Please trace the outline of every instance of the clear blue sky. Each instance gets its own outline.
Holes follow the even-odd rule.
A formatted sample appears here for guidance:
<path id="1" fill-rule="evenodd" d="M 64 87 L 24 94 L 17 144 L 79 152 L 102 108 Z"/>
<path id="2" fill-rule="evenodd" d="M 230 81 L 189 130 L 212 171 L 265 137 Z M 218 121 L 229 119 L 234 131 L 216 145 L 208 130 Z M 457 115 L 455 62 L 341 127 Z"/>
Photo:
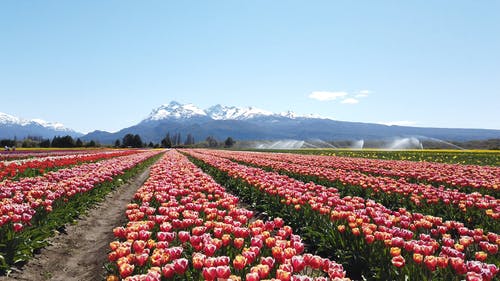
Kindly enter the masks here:
<path id="1" fill-rule="evenodd" d="M 84 132 L 96 129 L 115 131 L 135 124 L 147 116 L 153 108 L 173 100 L 185 103 L 193 103 L 203 108 L 216 104 L 256 107 L 277 112 L 292 110 L 300 114 L 316 114 L 340 120 L 408 124 L 416 126 L 500 129 L 500 1 L 233 1 L 53 1 L 5 0 L 0 2 L 0 112 L 30 119 L 35 118 L 61 122 L 68 127 Z"/>

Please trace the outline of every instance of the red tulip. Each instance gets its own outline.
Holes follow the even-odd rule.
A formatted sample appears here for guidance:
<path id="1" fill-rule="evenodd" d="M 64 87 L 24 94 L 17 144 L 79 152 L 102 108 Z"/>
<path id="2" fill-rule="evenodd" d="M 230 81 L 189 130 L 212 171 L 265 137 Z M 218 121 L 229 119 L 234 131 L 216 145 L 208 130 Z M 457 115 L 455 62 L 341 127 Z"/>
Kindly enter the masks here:
<path id="1" fill-rule="evenodd" d="M 271 269 L 274 265 L 275 261 L 272 257 L 262 257 L 261 260 L 261 264 L 268 265 Z"/>
<path id="2" fill-rule="evenodd" d="M 319 269 L 321 266 L 321 257 L 315 255 L 315 256 L 312 257 L 309 263 L 310 266 L 315 269 Z"/>
<path id="3" fill-rule="evenodd" d="M 166 278 L 172 278 L 175 274 L 175 269 L 173 264 L 167 264 L 162 267 L 162 275 Z"/>
<path id="4" fill-rule="evenodd" d="M 233 243 L 235 247 L 235 248 L 239 249 L 243 247 L 244 243 L 244 239 L 242 238 L 234 238 Z"/>
<path id="5" fill-rule="evenodd" d="M 143 253 L 141 254 L 135 255 L 136 264 L 140 266 L 144 266 L 148 260 L 149 256 L 147 253 Z"/>
<path id="6" fill-rule="evenodd" d="M 179 231 L 178 233 L 178 237 L 181 242 L 181 243 L 185 243 L 185 242 L 189 241 L 190 237 L 190 236 L 189 232 L 185 231 Z"/>
<path id="7" fill-rule="evenodd" d="M 482 251 L 477 251 L 479 252 L 475 252 L 475 259 L 479 261 L 483 262 L 487 259 L 488 255 L 488 254 Z"/>
<path id="8" fill-rule="evenodd" d="M 142 253 L 144 250 L 146 246 L 146 242 L 142 240 L 137 240 L 133 242 L 133 246 L 132 244 L 135 253 Z"/>
<path id="9" fill-rule="evenodd" d="M 290 281 L 291 279 L 291 273 L 286 271 L 284 271 L 280 269 L 278 269 L 276 273 L 276 278 L 280 280 L 281 281 Z"/>
<path id="10" fill-rule="evenodd" d="M 231 275 L 231 272 L 229 266 L 217 266 L 216 270 L 217 274 L 217 278 L 221 278 L 226 279 Z"/>
<path id="11" fill-rule="evenodd" d="M 123 263 L 119 268 L 119 272 L 121 277 L 124 278 L 130 276 L 134 270 L 134 265 L 132 265 L 127 263 Z"/>
<path id="12" fill-rule="evenodd" d="M 413 256 L 413 261 L 417 263 L 422 263 L 423 259 L 424 259 L 423 255 L 418 253 L 414 253 Z"/>
<path id="13" fill-rule="evenodd" d="M 451 257 L 450 260 L 451 267 L 459 274 L 464 274 L 467 272 L 467 268 L 465 264 L 463 259 L 455 257 Z"/>
<path id="14" fill-rule="evenodd" d="M 204 255 L 200 253 L 194 253 L 192 257 L 192 259 L 193 267 L 198 270 L 202 269 L 204 265 L 205 255 Z"/>
<path id="15" fill-rule="evenodd" d="M 426 266 L 430 271 L 434 271 L 436 269 L 437 261 L 436 257 L 434 256 L 425 256 L 424 261 L 424 263 Z"/>
<path id="16" fill-rule="evenodd" d="M 390 253 L 392 257 L 400 256 L 401 254 L 401 248 L 397 247 L 391 247 L 390 249 Z"/>
<path id="17" fill-rule="evenodd" d="M 206 267 L 202 269 L 202 274 L 205 280 L 211 281 L 216 279 L 217 277 L 217 271 L 215 267 Z"/>
<path id="18" fill-rule="evenodd" d="M 305 267 L 305 262 L 302 256 L 293 256 L 291 259 L 292 264 L 294 269 L 294 272 L 298 272 L 302 271 Z"/>
<path id="19" fill-rule="evenodd" d="M 204 253 L 208 256 L 213 256 L 217 248 L 216 247 L 214 244 L 205 244 L 204 248 L 203 249 Z"/>
<path id="20" fill-rule="evenodd" d="M 237 255 L 234 259 L 233 261 L 233 265 L 236 270 L 241 270 L 246 266 L 247 262 L 247 258 L 241 255 Z"/>
<path id="21" fill-rule="evenodd" d="M 173 263 L 175 272 L 179 275 L 183 275 L 186 270 L 189 263 L 187 259 L 183 258 L 179 258 L 181 259 L 175 259 Z"/>
<path id="22" fill-rule="evenodd" d="M 247 273 L 246 276 L 246 281 L 259 281 L 260 279 L 258 273 L 252 272 L 251 273 Z"/>
<path id="23" fill-rule="evenodd" d="M 23 229 L 23 225 L 20 223 L 14 223 L 13 226 L 13 228 L 15 232 L 19 232 Z"/>
<path id="24" fill-rule="evenodd" d="M 404 257 L 400 256 L 402 255 L 396 255 L 398 256 L 394 256 L 391 261 L 393 265 L 399 268 L 405 265 L 405 261 Z"/>

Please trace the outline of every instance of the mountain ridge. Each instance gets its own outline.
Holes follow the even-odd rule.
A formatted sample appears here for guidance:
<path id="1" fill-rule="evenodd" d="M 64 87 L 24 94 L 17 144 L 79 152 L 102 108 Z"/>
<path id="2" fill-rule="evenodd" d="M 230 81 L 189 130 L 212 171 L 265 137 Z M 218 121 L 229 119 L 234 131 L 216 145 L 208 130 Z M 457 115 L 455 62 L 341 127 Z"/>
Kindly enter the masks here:
<path id="1" fill-rule="evenodd" d="M 116 132 L 109 132 L 97 130 L 84 135 L 66 127 L 62 124 L 57 122 L 49 122 L 39 119 L 27 120 L 0 112 L 0 138 L 22 138 L 28 136 L 40 136 L 44 138 L 51 138 L 55 136 L 68 135 L 79 137 L 85 141 L 97 141 L 103 144 L 113 144 L 116 139 L 120 140 L 127 134 L 138 134 L 146 142 L 159 143 L 165 136 L 167 132 L 172 134 L 181 133 L 183 138 L 190 134 L 198 141 L 204 140 L 208 135 L 220 140 L 230 137 L 237 140 L 305 140 L 316 139 L 329 141 L 342 140 L 358 140 L 362 139 L 371 140 L 399 137 L 418 136 L 450 141 L 464 141 L 494 139 L 500 138 L 500 130 L 455 128 L 432 128 L 389 125 L 370 123 L 342 121 L 311 115 L 301 116 L 291 111 L 276 113 L 250 106 L 246 107 L 229 106 L 218 104 L 202 109 L 193 104 L 182 104 L 175 101 L 155 107 L 146 117 L 136 124 L 122 129 Z"/>
<path id="2" fill-rule="evenodd" d="M 222 140 L 230 136 L 238 140 L 269 140 L 292 139 L 304 140 L 309 139 L 337 140 L 373 139 L 407 136 L 420 136 L 448 140 L 464 141 L 494 138 L 500 138 L 500 130 L 479 129 L 431 128 L 415 127 L 356 122 L 342 121 L 316 116 L 300 116 L 290 111 L 282 113 L 275 113 L 253 107 L 244 107 L 228 106 L 217 104 L 206 109 L 202 109 L 193 104 L 183 104 L 173 101 L 153 109 L 149 115 L 137 124 L 113 133 L 93 131 L 82 137 L 86 140 L 96 139 L 103 143 L 113 143 L 116 139 L 120 139 L 126 134 L 138 134 L 146 141 L 159 142 L 167 134 L 182 133 L 184 138 L 187 134 L 192 134 L 198 142 L 209 136 Z"/>
<path id="3" fill-rule="evenodd" d="M 40 119 L 26 119 L 17 117 L 6 113 L 0 112 L 0 138 L 23 138 L 29 136 L 39 136 L 45 138 L 50 138 L 59 135 L 69 135 L 73 137 L 78 137 L 83 136 L 83 134 L 72 129 L 65 127 L 62 123 L 56 122 L 50 122 Z"/>
<path id="4" fill-rule="evenodd" d="M 152 110 L 150 114 L 144 119 L 141 122 L 155 121 L 167 119 L 185 119 L 197 117 L 206 117 L 215 120 L 245 120 L 258 117 L 273 116 L 278 116 L 291 118 L 302 117 L 307 117 L 305 116 L 299 116 L 291 111 L 280 113 L 276 113 L 251 106 L 243 107 L 221 105 L 221 104 L 214 105 L 206 109 L 202 109 L 191 103 L 183 104 L 172 100 L 170 103 L 162 105 Z"/>

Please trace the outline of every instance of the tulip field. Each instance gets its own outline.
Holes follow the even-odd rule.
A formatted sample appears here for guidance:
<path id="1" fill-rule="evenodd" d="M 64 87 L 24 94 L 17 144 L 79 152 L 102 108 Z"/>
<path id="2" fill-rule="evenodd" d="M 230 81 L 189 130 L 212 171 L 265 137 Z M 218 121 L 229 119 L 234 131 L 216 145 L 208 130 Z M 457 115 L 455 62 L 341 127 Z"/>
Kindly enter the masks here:
<path id="1" fill-rule="evenodd" d="M 40 175 L 47 171 L 63 168 L 69 166 L 86 162 L 92 162 L 114 157 L 127 155 L 135 153 L 134 151 L 119 150 L 117 151 L 92 152 L 80 151 L 60 152 L 56 155 L 53 153 L 42 155 L 32 158 L 23 158 L 28 154 L 13 154 L 17 157 L 10 156 L 10 161 L 4 161 L 0 162 L 0 179 L 11 178 L 29 177 Z"/>
<path id="2" fill-rule="evenodd" d="M 371 149 L 310 149 L 288 150 L 279 149 L 281 150 L 266 150 L 261 152 L 272 152 L 301 154 L 327 156 L 349 157 L 388 160 L 401 160 L 425 162 L 430 162 L 456 164 L 490 166 L 500 166 L 500 161 L 498 154 L 498 150 L 438 150 L 428 149 L 406 150 Z"/>
<path id="3" fill-rule="evenodd" d="M 228 189 L 261 212 L 269 216 L 280 216 L 291 225 L 302 238 L 308 250 L 342 264 L 348 276 L 354 279 L 391 280 L 492 280 L 497 276 L 500 259 L 497 249 L 500 243 L 499 224 L 500 205 L 498 199 L 498 182 L 500 171 L 498 167 L 484 166 L 467 166 L 427 163 L 428 169 L 423 163 L 398 161 L 388 162 L 374 160 L 268 153 L 204 150 L 184 150 L 187 155 Z M 412 170 L 421 171 L 421 176 L 414 174 Z"/>
<path id="4" fill-rule="evenodd" d="M 26 262 L 48 244 L 46 239 L 63 226 L 73 220 L 141 170 L 149 166 L 149 177 L 131 188 L 121 211 L 115 213 L 123 219 L 108 223 L 111 240 L 104 238 L 109 247 L 98 255 L 107 261 L 99 266 L 106 280 L 286 280 L 498 280 L 500 261 L 500 171 L 493 153 L 486 153 L 489 165 L 476 165 L 434 161 L 407 161 L 403 160 L 348 157 L 329 155 L 291 153 L 257 152 L 200 149 L 158 150 L 116 150 L 21 152 L 0 158 L 0 271 L 6 275 L 15 267 L 30 266 Z"/>
<path id="5" fill-rule="evenodd" d="M 111 273 L 107 280 L 158 280 L 162 278 L 166 280 L 263 280 L 267 279 L 282 280 L 346 280 L 344 268 L 333 260 L 304 252 L 304 242 L 282 218 L 260 219 L 255 216 L 253 211 L 240 206 L 239 198 L 230 194 L 208 175 L 204 173 L 184 156 L 175 151 L 169 151 L 151 170 L 151 176 L 135 195 L 133 203 L 128 205 L 126 213 L 129 222 L 124 226 L 119 226 L 114 229 L 116 240 L 110 243 L 110 248 L 108 269 Z"/>
<path id="6" fill-rule="evenodd" d="M 132 174 L 134 169 L 141 163 L 159 153 L 158 151 L 121 150 L 102 151 L 94 151 L 85 152 L 72 151 L 43 154 L 27 155 L 23 153 L 21 158 L 11 157 L 1 162 L 0 201 L 0 272 L 6 273 L 10 271 L 11 266 L 25 263 L 39 249 L 47 245 L 46 238 L 50 237 L 55 230 L 70 222 L 94 202 L 98 201 L 108 192 Z"/>

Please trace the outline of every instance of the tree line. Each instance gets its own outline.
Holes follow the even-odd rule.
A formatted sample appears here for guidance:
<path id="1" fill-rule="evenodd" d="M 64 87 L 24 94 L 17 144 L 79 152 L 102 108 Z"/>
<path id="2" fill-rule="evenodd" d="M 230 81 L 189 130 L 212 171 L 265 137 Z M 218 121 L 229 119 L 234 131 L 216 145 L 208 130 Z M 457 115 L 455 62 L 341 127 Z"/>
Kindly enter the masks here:
<path id="1" fill-rule="evenodd" d="M 212 148 L 219 147 L 231 148 L 236 142 L 232 137 L 228 137 L 224 141 L 220 141 L 212 136 L 208 136 L 205 140 L 197 142 L 192 134 L 188 133 L 185 138 L 178 132 L 172 134 L 168 131 L 164 138 L 158 143 L 148 142 L 150 143 L 144 142 L 139 134 L 127 134 L 121 139 L 116 139 L 113 145 L 115 147 L 128 148 L 143 148 L 147 147 L 152 148 L 156 148 L 161 147 L 165 148 L 186 147 L 208 147 Z M 0 147 L 37 147 L 48 148 L 52 147 L 57 148 L 97 147 L 103 146 L 98 142 L 93 140 L 87 141 L 83 141 L 79 138 L 75 139 L 71 136 L 68 135 L 64 136 L 56 136 L 50 139 L 34 136 L 27 136 L 24 140 L 20 141 L 15 138 L 13 139 L 0 139 Z"/>
<path id="2" fill-rule="evenodd" d="M 231 137 L 229 137 L 223 142 L 219 142 L 216 138 L 212 136 L 208 136 L 203 142 L 196 143 L 194 137 L 189 133 L 185 138 L 184 142 L 181 142 L 182 138 L 180 133 L 176 133 L 172 135 L 168 131 L 166 135 L 160 142 L 161 147 L 167 148 L 176 147 L 211 147 L 213 148 L 223 146 L 227 148 L 231 147 L 235 144 L 235 140 Z"/>
<path id="3" fill-rule="evenodd" d="M 56 136 L 51 139 L 46 139 L 41 137 L 33 136 L 29 136 L 20 141 L 15 138 L 13 139 L 0 139 L 0 147 L 8 147 L 12 148 L 16 147 L 31 148 L 35 147 L 48 148 L 52 147 L 57 148 L 64 148 L 87 147 L 97 147 L 101 145 L 97 142 L 92 140 L 85 142 L 78 138 L 76 140 L 72 137 L 68 135 L 64 136 Z"/>

